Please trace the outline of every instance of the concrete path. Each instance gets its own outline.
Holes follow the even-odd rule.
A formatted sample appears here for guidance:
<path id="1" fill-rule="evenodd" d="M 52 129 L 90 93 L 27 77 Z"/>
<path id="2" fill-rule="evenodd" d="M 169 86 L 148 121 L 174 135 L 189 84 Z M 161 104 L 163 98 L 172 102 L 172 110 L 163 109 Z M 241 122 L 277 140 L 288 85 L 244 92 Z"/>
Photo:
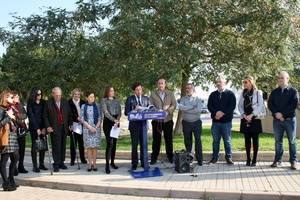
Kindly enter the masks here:
<path id="1" fill-rule="evenodd" d="M 128 170 L 131 163 L 127 160 L 117 160 L 117 165 L 121 168 L 112 171 L 110 175 L 104 174 L 104 160 L 100 158 L 98 166 L 99 172 L 86 172 L 86 166 L 82 165 L 80 171 L 74 165 L 68 169 L 55 174 L 51 176 L 48 171 L 37 174 L 31 172 L 25 175 L 21 175 L 17 177 L 18 181 L 21 185 L 32 186 L 56 189 L 72 191 L 121 195 L 145 196 L 150 197 L 187 198 L 236 199 L 300 199 L 300 170 L 293 171 L 289 169 L 289 163 L 283 163 L 283 166 L 275 169 L 270 167 L 271 162 L 259 162 L 256 167 L 247 167 L 244 162 L 236 162 L 235 165 L 230 166 L 222 162 L 212 165 L 195 166 L 194 173 L 190 174 L 179 174 L 175 172 L 173 166 L 167 162 L 161 162 L 157 165 L 162 171 L 164 175 L 160 177 L 137 179 L 132 178 Z M 29 170 L 31 168 L 29 157 L 26 157 L 26 165 Z"/>

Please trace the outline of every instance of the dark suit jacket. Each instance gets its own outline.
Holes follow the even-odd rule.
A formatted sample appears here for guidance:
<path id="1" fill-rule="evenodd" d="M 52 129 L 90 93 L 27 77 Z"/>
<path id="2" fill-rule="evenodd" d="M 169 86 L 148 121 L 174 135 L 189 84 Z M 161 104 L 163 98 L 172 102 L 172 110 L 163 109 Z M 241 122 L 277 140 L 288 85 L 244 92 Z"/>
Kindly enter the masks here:
<path id="1" fill-rule="evenodd" d="M 137 100 L 135 96 L 136 95 L 132 95 L 128 97 L 125 104 L 125 115 L 127 116 L 129 112 L 135 109 L 135 108 L 138 104 Z M 149 106 L 150 102 L 149 97 L 145 96 L 142 95 L 142 102 L 141 102 L 143 107 L 145 107 Z M 130 121 L 129 124 L 129 130 L 134 129 L 136 125 L 140 125 L 141 123 L 141 121 Z"/>
<path id="2" fill-rule="evenodd" d="M 58 128 L 58 122 L 57 118 L 58 112 L 57 114 L 56 106 L 55 102 L 53 98 L 50 98 L 47 102 L 45 106 L 44 113 L 44 124 L 46 128 L 51 127 L 54 129 L 54 133 L 57 132 Z M 72 124 L 72 116 L 69 104 L 66 100 L 62 99 L 60 105 L 60 109 L 62 109 L 63 123 L 66 135 L 69 131 L 69 126 L 73 125 Z"/>
<path id="3" fill-rule="evenodd" d="M 76 123 L 80 122 L 78 120 L 78 115 L 79 117 L 77 109 L 72 99 L 72 98 L 68 100 L 69 105 L 71 110 L 72 120 L 74 122 L 78 122 Z M 86 102 L 80 99 L 79 106 L 80 104 L 80 109 L 81 107 L 81 106 Z"/>

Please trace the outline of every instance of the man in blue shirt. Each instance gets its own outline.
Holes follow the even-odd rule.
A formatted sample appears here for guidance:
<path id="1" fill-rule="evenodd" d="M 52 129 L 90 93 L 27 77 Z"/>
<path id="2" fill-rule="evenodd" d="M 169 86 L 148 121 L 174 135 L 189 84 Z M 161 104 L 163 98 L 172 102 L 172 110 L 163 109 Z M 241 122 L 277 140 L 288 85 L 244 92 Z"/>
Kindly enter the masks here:
<path id="1" fill-rule="evenodd" d="M 210 111 L 212 120 L 212 125 L 211 130 L 213 138 L 213 151 L 212 158 L 209 163 L 213 164 L 218 162 L 219 157 L 220 141 L 222 136 L 224 142 L 225 152 L 225 157 L 227 164 L 234 164 L 232 160 L 231 139 L 231 132 L 232 124 L 233 112 L 236 106 L 236 99 L 234 93 L 226 88 L 226 78 L 219 76 L 216 80 L 216 84 L 217 90 L 211 93 L 208 100 L 208 110 Z"/>
<path id="2" fill-rule="evenodd" d="M 299 100 L 298 94 L 297 90 L 289 85 L 289 74 L 285 71 L 283 71 L 278 73 L 277 79 L 278 87 L 271 92 L 268 102 L 268 106 L 273 116 L 273 127 L 275 139 L 275 156 L 274 161 L 271 167 L 278 167 L 281 163 L 283 152 L 283 147 L 282 147 L 284 132 L 286 132 L 288 137 L 289 145 L 290 160 L 292 170 L 296 170 L 297 155 L 296 146 L 296 122 L 297 124 L 296 117 L 296 110 Z"/>

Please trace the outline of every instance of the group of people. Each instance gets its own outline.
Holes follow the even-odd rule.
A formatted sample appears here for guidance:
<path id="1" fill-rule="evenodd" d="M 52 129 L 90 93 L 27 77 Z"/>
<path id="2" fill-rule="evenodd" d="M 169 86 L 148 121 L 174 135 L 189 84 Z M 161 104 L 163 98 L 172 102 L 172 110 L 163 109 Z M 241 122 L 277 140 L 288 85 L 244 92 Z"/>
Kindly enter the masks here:
<path id="1" fill-rule="evenodd" d="M 44 162 L 46 148 L 40 149 L 38 142 L 42 140 L 47 143 L 48 135 L 52 146 L 53 171 L 57 172 L 69 168 L 65 165 L 66 143 L 67 136 L 70 135 L 70 144 L 71 166 L 75 164 L 76 151 L 78 147 L 81 163 L 87 164 L 87 171 L 97 171 L 97 151 L 100 146 L 102 129 L 106 139 L 105 160 L 106 158 L 105 172 L 110 175 L 111 169 L 119 169 L 115 162 L 117 138 L 111 136 L 111 130 L 120 126 L 120 119 L 122 114 L 120 101 L 116 96 L 114 87 L 108 85 L 100 102 L 96 103 L 96 94 L 92 91 L 86 91 L 83 99 L 81 89 L 76 88 L 71 93 L 71 97 L 68 101 L 62 97 L 62 90 L 58 87 L 52 88 L 52 95 L 47 101 L 43 99 L 43 91 L 39 88 L 32 88 L 26 106 L 26 110 L 20 102 L 19 94 L 15 91 L 5 90 L 0 94 L 0 152 L 1 156 L 0 167 L 3 182 L 2 186 L 5 191 L 11 191 L 16 190 L 17 186 L 14 180 L 16 174 L 29 172 L 24 168 L 25 140 L 27 129 L 30 133 L 32 145 L 31 154 L 34 172 L 38 173 L 42 170 L 48 170 Z M 151 92 L 150 98 L 143 94 L 143 87 L 141 83 L 137 82 L 132 85 L 133 94 L 126 99 L 125 106 L 125 115 L 134 110 L 137 111 L 152 104 L 157 109 L 166 112 L 166 117 L 162 120 L 152 120 L 152 149 L 150 165 L 156 164 L 159 158 L 162 135 L 164 136 L 166 154 L 169 162 L 173 163 L 174 156 L 173 145 L 173 114 L 177 106 L 182 114 L 182 125 L 185 147 L 188 152 L 193 153 L 193 135 L 195 142 L 195 155 L 198 165 L 203 166 L 203 160 L 201 135 L 202 129 L 201 112 L 203 105 L 203 101 L 194 95 L 196 90 L 191 82 L 186 85 L 186 94 L 177 103 L 174 93 L 167 89 L 167 81 L 161 77 L 157 82 L 157 89 Z M 284 132 L 288 134 L 291 169 L 296 169 L 296 118 L 295 111 L 299 102 L 298 91 L 288 84 L 290 76 L 284 70 L 277 75 L 278 87 L 272 91 L 268 100 L 268 106 L 274 118 L 273 123 L 275 139 L 275 158 L 272 167 L 276 167 L 280 165 L 283 153 L 282 143 Z M 213 151 L 209 164 L 218 163 L 221 137 L 224 142 L 226 163 L 234 164 L 232 159 L 231 132 L 233 115 L 237 101 L 234 93 L 226 88 L 226 79 L 221 76 L 216 79 L 216 90 L 210 94 L 207 106 L 211 114 L 212 122 L 211 130 L 213 141 L 212 145 Z M 259 144 L 259 135 L 262 131 L 261 119 L 266 115 L 265 106 L 262 91 L 257 89 L 253 77 L 247 76 L 243 81 L 243 90 L 238 101 L 238 108 L 241 114 L 241 121 L 240 130 L 244 135 L 247 160 L 246 165 L 256 166 Z M 141 167 L 144 167 L 143 136 L 143 121 L 129 121 L 129 128 L 131 140 L 131 170 L 137 170 L 140 161 Z M 8 175 L 6 168 L 9 158 L 10 162 Z M 28 117 L 29 123 L 28 129 L 25 121 Z M 253 155 L 251 158 L 251 147 L 253 147 Z M 140 149 L 140 157 L 138 153 L 138 145 Z M 36 160 L 39 153 L 39 162 Z"/>

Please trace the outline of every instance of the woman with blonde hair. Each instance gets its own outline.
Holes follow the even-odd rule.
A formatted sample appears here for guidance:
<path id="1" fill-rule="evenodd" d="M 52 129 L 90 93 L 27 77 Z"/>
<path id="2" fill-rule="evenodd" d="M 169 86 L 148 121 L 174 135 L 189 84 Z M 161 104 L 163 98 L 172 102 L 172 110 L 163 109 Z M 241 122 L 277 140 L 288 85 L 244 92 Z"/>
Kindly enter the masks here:
<path id="1" fill-rule="evenodd" d="M 262 131 L 262 126 L 261 121 L 259 118 L 263 116 L 265 112 L 262 90 L 258 90 L 253 77 L 251 76 L 246 76 L 243 81 L 243 88 L 244 88 L 239 100 L 238 107 L 242 119 L 241 120 L 240 130 L 244 135 L 247 160 L 246 165 L 249 166 L 256 166 L 258 150 L 259 146 L 259 135 Z M 251 142 L 253 145 L 253 153 L 252 164 L 251 162 Z"/>
<path id="2" fill-rule="evenodd" d="M 16 166 L 18 159 L 18 151 L 19 147 L 18 146 L 17 135 L 16 131 L 17 127 L 15 126 L 16 122 L 16 116 L 14 111 L 12 107 L 13 103 L 13 93 L 9 90 L 4 90 L 0 96 L 0 118 L 1 140 L 1 148 L 0 152 L 1 156 L 0 167 L 1 176 L 3 180 L 2 186 L 4 191 L 12 191 L 16 190 L 17 185 L 15 184 L 14 177 Z M 8 159 L 10 159 L 9 176 L 7 174 L 6 166 L 8 162 Z"/>

